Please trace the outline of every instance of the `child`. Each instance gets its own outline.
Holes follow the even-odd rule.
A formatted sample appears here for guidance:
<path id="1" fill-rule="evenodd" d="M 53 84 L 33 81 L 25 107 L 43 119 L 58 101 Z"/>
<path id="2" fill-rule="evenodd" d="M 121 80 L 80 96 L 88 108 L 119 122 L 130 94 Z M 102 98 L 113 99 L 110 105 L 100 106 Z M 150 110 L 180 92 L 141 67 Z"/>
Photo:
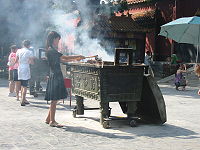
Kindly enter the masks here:
<path id="1" fill-rule="evenodd" d="M 186 73 L 186 66 L 182 64 L 182 66 L 181 64 L 177 71 L 175 75 L 175 81 L 174 81 L 176 88 L 176 90 L 180 90 L 178 89 L 181 85 L 183 87 L 182 90 L 185 90 L 185 88 L 187 84 L 187 82 L 184 75 L 182 74 L 185 73 Z"/>

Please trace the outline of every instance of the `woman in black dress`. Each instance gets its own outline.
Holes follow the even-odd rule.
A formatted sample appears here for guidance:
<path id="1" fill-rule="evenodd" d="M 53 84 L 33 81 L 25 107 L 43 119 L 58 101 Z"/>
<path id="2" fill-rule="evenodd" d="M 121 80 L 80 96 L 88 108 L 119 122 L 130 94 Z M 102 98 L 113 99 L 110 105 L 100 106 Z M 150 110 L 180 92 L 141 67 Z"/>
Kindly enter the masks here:
<path id="1" fill-rule="evenodd" d="M 64 81 L 60 66 L 60 62 L 78 61 L 85 58 L 85 57 L 80 55 L 72 56 L 65 56 L 58 52 L 57 50 L 59 41 L 61 37 L 57 32 L 53 31 L 49 33 L 47 37 L 47 41 L 46 45 L 47 53 L 46 52 L 47 59 L 50 69 L 50 74 L 48 80 L 47 87 L 45 95 L 45 100 L 51 100 L 51 103 L 49 109 L 48 115 L 46 119 L 46 123 L 53 127 L 61 127 L 63 126 L 59 124 L 55 121 L 55 117 L 56 105 L 58 101 L 58 100 L 67 98 L 67 92 L 64 83 Z"/>

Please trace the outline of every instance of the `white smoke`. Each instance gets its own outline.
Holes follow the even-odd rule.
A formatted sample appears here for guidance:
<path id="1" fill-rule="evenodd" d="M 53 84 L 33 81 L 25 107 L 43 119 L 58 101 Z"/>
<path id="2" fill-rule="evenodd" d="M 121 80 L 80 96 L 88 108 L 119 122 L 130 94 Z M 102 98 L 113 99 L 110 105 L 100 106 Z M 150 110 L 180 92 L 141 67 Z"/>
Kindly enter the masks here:
<path id="1" fill-rule="evenodd" d="M 76 2 L 77 10 L 71 11 L 70 13 L 66 13 L 66 11 L 61 9 L 57 10 L 59 9 L 53 11 L 51 17 L 53 24 L 55 24 L 56 28 L 62 36 L 62 43 L 70 42 L 74 42 L 73 41 L 69 41 L 70 40 L 68 37 L 68 41 L 66 41 L 68 36 L 71 35 L 71 36 L 76 38 L 74 45 L 73 50 L 68 50 L 69 53 L 76 54 L 80 54 L 86 56 L 90 56 L 97 55 L 103 59 L 101 60 L 108 61 L 113 61 L 114 57 L 109 55 L 105 50 L 100 44 L 100 42 L 98 39 L 94 39 L 90 37 L 90 27 L 92 27 L 94 10 L 92 12 L 92 9 L 96 9 L 95 8 L 89 5 L 87 0 L 76 0 Z M 75 27 L 74 20 L 75 20 L 79 19 L 80 17 L 81 25 L 77 27 Z M 67 47 L 63 47 L 61 48 L 65 48 L 61 51 L 66 52 Z M 72 45 L 74 44 L 72 43 L 68 43 Z M 55 1 L 58 2 L 58 1 L 59 0 Z M 56 4 L 59 5 L 59 3 Z"/>
<path id="2" fill-rule="evenodd" d="M 45 47 L 45 42 L 48 31 L 52 30 L 56 30 L 62 35 L 62 39 L 63 43 L 67 43 L 73 45 L 68 53 L 73 54 L 81 54 L 85 56 L 98 55 L 104 60 L 113 60 L 113 56 L 109 56 L 102 46 L 100 45 L 100 41 L 97 39 L 92 39 L 90 27 L 92 26 L 94 19 L 94 14 L 96 7 L 93 5 L 89 5 L 89 1 L 94 2 L 91 0 L 74 0 L 75 4 L 72 0 L 0 0 L 0 19 L 1 25 L 0 32 L 1 36 L 0 45 L 5 43 L 9 41 L 13 44 L 18 44 L 19 47 L 24 39 L 30 39 L 34 47 Z M 80 19 L 79 26 L 75 27 L 77 19 Z M 63 47 L 63 52 L 67 52 L 68 47 Z M 73 37 L 77 38 L 73 44 Z M 53 25 L 52 29 L 48 27 Z M 69 40 L 72 39 L 72 41 Z"/>
<path id="3" fill-rule="evenodd" d="M 43 43 L 43 39 L 42 41 L 45 32 L 44 29 L 45 23 L 47 19 L 45 16 L 47 16 L 48 12 L 47 4 L 45 1 L 37 0 L 0 0 L 0 4 L 1 8 L 0 7 L 0 12 L 1 30 L 8 31 L 4 34 L 2 38 L 6 38 L 5 43 L 9 41 L 9 42 L 21 45 L 21 41 L 25 40 L 23 39 L 28 39 L 32 41 L 32 43 L 36 44 L 37 45 L 42 45 Z"/>

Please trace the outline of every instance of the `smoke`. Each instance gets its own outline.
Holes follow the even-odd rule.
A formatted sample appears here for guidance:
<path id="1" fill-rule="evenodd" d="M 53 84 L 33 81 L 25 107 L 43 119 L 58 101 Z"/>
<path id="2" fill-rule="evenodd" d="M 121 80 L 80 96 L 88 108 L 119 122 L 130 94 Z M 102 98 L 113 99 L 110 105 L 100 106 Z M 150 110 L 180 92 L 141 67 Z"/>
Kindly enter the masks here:
<path id="1" fill-rule="evenodd" d="M 100 44 L 100 40 L 91 38 L 91 29 L 94 20 L 95 12 L 98 6 L 96 5 L 91 5 L 95 3 L 95 1 L 89 0 L 30 0 L 0 0 L 0 20 L 1 24 L 0 31 L 0 35 L 4 40 L 0 39 L 0 45 L 5 44 L 6 42 L 10 44 L 13 43 L 17 44 L 19 46 L 24 39 L 28 39 L 32 41 L 32 45 L 36 48 L 37 47 L 45 47 L 45 41 L 48 31 L 54 30 L 60 33 L 62 37 L 61 45 L 61 49 L 63 53 L 74 54 L 81 54 L 85 56 L 98 55 L 104 60 L 113 60 L 113 56 L 109 56 L 105 50 Z"/>
<path id="2" fill-rule="evenodd" d="M 75 54 L 81 54 L 85 56 L 88 56 L 97 55 L 103 59 L 104 60 L 108 61 L 112 61 L 115 57 L 109 55 L 101 45 L 100 40 L 96 39 L 92 39 L 90 35 L 92 34 L 91 32 L 91 28 L 93 24 L 95 16 L 95 11 L 97 7 L 93 5 L 89 5 L 89 1 L 87 0 L 77 0 L 73 3 L 69 2 L 66 5 L 70 8 L 68 9 L 74 8 L 73 11 L 68 10 L 69 12 L 70 13 L 66 13 L 66 8 L 65 10 L 61 9 L 57 9 L 52 12 L 51 19 L 53 23 L 56 27 L 59 32 L 62 36 L 62 39 L 61 48 L 64 53 Z M 61 8 L 59 5 L 60 0 L 57 0 L 53 2 L 55 2 L 56 8 Z"/>
<path id="3" fill-rule="evenodd" d="M 47 11 L 47 3 L 43 1 L 39 0 L 2 0 L 0 1 L 0 5 L 1 7 L 0 12 L 1 30 L 7 32 L 2 34 L 2 31 L 1 33 L 1 37 L 5 40 L 1 40 L 2 45 L 6 43 L 6 42 L 18 44 L 18 46 L 20 46 L 22 40 L 27 39 L 31 40 L 33 44 L 38 45 L 43 45 L 44 33 L 44 25 L 45 27 L 47 21 L 45 15 L 46 17 Z"/>

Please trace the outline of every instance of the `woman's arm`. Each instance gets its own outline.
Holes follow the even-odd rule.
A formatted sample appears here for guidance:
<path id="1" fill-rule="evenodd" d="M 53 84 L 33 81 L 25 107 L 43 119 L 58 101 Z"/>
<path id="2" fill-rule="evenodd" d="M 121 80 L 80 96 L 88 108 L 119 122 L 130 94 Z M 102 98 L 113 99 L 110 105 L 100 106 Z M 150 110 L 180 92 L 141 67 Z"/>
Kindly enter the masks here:
<path id="1" fill-rule="evenodd" d="M 73 55 L 69 56 L 63 55 L 60 57 L 61 62 L 66 62 L 75 61 L 79 61 L 83 59 L 85 59 L 85 57 L 81 55 Z"/>

